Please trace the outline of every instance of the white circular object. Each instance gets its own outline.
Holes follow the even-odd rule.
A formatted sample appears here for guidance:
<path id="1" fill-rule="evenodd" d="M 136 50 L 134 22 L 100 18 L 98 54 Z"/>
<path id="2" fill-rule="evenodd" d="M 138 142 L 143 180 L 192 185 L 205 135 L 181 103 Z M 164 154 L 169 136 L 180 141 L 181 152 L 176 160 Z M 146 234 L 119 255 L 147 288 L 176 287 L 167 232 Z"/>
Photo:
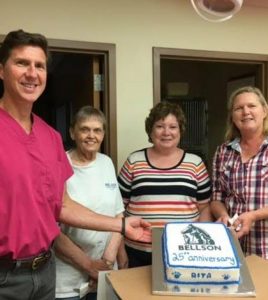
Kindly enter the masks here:
<path id="1" fill-rule="evenodd" d="M 199 16 L 208 21 L 217 22 L 219 22 L 227 20 L 234 16 L 241 8 L 243 3 L 243 0 L 191 0 L 192 5 Z"/>

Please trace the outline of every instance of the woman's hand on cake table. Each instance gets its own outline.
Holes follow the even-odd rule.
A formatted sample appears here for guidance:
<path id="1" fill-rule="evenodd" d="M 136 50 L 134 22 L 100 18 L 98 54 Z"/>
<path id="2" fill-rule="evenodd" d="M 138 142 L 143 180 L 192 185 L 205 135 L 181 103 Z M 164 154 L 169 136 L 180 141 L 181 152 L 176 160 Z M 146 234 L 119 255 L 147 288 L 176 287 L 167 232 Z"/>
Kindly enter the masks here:
<path id="1" fill-rule="evenodd" d="M 230 225 L 229 222 L 230 218 L 229 215 L 223 215 L 219 217 L 216 221 L 216 222 L 221 223 L 222 223 L 228 227 Z"/>
<path id="2" fill-rule="evenodd" d="M 237 238 L 241 238 L 243 236 L 248 234 L 252 225 L 255 221 L 255 212 L 253 211 L 248 211 L 250 212 L 245 212 L 240 215 L 239 216 L 235 221 L 233 225 L 233 227 L 236 233 Z"/>

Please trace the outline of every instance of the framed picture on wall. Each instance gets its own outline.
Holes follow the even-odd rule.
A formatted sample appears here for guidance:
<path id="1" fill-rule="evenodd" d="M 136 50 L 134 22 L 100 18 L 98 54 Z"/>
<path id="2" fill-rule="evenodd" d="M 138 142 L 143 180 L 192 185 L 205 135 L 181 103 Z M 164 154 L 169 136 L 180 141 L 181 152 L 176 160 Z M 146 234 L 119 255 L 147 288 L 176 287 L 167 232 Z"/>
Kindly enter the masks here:
<path id="1" fill-rule="evenodd" d="M 232 93 L 232 92 L 241 87 L 246 86 L 255 86 L 255 76 L 253 75 L 247 75 L 249 76 L 245 76 L 237 78 L 232 79 L 227 82 L 227 99 L 229 99 L 229 98 Z"/>

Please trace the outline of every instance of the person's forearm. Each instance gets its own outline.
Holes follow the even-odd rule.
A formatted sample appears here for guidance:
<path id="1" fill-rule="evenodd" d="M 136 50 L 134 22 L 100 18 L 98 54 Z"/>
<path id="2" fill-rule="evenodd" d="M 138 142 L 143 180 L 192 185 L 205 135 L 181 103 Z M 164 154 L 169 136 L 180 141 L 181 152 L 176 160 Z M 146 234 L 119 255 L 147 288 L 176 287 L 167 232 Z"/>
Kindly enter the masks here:
<path id="1" fill-rule="evenodd" d="M 225 206 L 222 202 L 218 201 L 212 201 L 211 200 L 210 205 L 211 212 L 216 219 L 220 218 L 221 217 L 228 216 L 228 213 Z"/>
<path id="2" fill-rule="evenodd" d="M 124 269 L 128 268 L 128 256 L 126 252 L 124 240 L 123 238 L 122 240 L 118 250 L 117 257 L 118 268 L 120 269 Z"/>
<path id="3" fill-rule="evenodd" d="M 201 204 L 199 205 L 199 209 L 200 213 L 198 221 L 201 222 L 208 222 L 213 220 L 213 218 L 211 212 L 209 203 L 205 203 L 207 204 Z"/>
<path id="4" fill-rule="evenodd" d="M 62 233 L 56 238 L 56 239 L 54 243 L 54 248 L 56 256 L 57 256 L 64 261 L 70 264 L 71 264 L 82 271 L 87 272 L 91 269 L 91 263 L 92 265 L 90 258 L 86 255 L 84 251 L 71 241 L 69 237 Z"/>
<path id="5" fill-rule="evenodd" d="M 265 219 L 268 219 L 268 207 L 266 207 L 253 211 L 252 212 L 254 216 L 254 222 L 257 221 Z"/>
<path id="6" fill-rule="evenodd" d="M 122 228 L 122 220 L 120 219 L 110 217 L 98 214 L 90 210 L 85 207 L 74 201 L 69 197 L 67 193 L 65 193 L 64 200 L 59 219 L 60 223 L 61 222 L 71 226 L 76 227 L 87 229 L 100 231 L 104 231 L 121 232 Z"/>
<path id="7" fill-rule="evenodd" d="M 107 260 L 114 263 L 115 262 L 119 247 L 121 243 L 122 239 L 122 235 L 118 233 L 113 233 L 109 242 L 103 254 L 103 259 Z M 118 218 L 122 218 L 123 216 L 123 214 L 121 214 L 116 217 Z"/>
<path id="8" fill-rule="evenodd" d="M 120 232 L 124 236 L 128 237 L 129 239 L 142 241 L 147 242 L 151 241 L 151 236 L 150 223 L 140 218 L 141 217 L 132 216 L 125 218 L 114 218 L 97 214 L 74 201 L 70 198 L 66 191 L 63 198 L 63 205 L 60 213 L 59 220 L 61 222 L 71 226 L 86 229 L 101 231 Z"/>
<path id="9" fill-rule="evenodd" d="M 110 241 L 106 248 L 102 257 L 104 259 L 114 263 L 115 262 L 118 251 L 118 249 L 122 240 L 122 235 L 118 233 L 113 233 Z"/>

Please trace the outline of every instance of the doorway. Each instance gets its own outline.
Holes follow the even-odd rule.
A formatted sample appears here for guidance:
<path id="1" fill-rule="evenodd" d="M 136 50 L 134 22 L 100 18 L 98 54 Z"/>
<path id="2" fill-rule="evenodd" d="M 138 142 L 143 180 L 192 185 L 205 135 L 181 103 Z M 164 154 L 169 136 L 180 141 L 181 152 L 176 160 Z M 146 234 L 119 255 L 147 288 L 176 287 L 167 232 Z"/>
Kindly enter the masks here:
<path id="1" fill-rule="evenodd" d="M 267 96 L 267 77 L 268 55 L 261 55 L 191 50 L 162 48 L 153 48 L 153 74 L 154 104 L 164 100 L 180 103 L 183 108 L 187 104 L 188 111 L 186 112 L 187 118 L 186 130 L 200 130 L 200 124 L 202 124 L 202 138 L 200 144 L 193 144 L 193 142 L 189 137 L 193 133 L 188 134 L 188 139 L 182 140 L 182 146 L 186 150 L 200 154 L 207 164 L 210 171 L 213 156 L 217 146 L 221 144 L 224 140 L 224 136 L 227 112 L 227 97 L 234 88 L 244 85 L 254 85 L 262 90 L 265 96 Z M 195 103 L 198 103 L 202 110 L 197 112 Z M 201 115 L 205 119 L 195 119 Z M 190 107 L 193 107 L 195 113 L 193 113 Z M 201 105 L 200 100 L 205 105 Z"/>

